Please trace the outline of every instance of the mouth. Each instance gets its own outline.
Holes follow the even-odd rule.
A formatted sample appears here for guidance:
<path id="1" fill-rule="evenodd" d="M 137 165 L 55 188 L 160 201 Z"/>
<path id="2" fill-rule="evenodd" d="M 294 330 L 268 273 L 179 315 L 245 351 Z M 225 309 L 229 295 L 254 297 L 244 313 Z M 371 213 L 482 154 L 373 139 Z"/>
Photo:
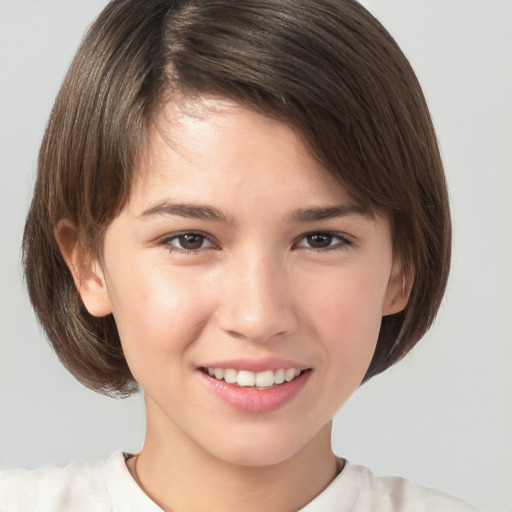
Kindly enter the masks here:
<path id="1" fill-rule="evenodd" d="M 255 372 L 247 370 L 239 370 L 232 368 L 216 368 L 204 367 L 199 369 L 204 373 L 217 380 L 236 387 L 256 389 L 260 390 L 269 389 L 291 382 L 310 369 L 290 368 L 282 368 L 274 370 L 267 370 L 259 372 Z"/>
<path id="2" fill-rule="evenodd" d="M 244 413 L 254 414 L 269 413 L 280 408 L 293 401 L 301 392 L 307 384 L 312 373 L 312 368 L 305 368 L 289 362 L 269 361 L 240 360 L 230 362 L 214 363 L 210 366 L 203 366 L 197 368 L 204 384 L 211 393 L 234 409 Z"/>

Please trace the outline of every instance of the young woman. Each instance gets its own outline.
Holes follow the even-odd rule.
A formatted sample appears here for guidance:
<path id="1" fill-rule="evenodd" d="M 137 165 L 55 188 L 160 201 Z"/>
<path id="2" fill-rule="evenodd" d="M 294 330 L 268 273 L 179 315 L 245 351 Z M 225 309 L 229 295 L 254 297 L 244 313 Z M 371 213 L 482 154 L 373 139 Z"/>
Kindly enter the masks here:
<path id="1" fill-rule="evenodd" d="M 474 509 L 453 498 L 396 478 L 376 478 L 369 470 L 334 456 L 330 441 L 331 418 L 359 385 L 399 361 L 420 339 L 434 319 L 445 288 L 449 268 L 451 227 L 444 175 L 435 136 L 423 95 L 407 60 L 384 28 L 355 1 L 229 1 L 113 0 L 91 27 L 73 62 L 55 104 L 41 148 L 38 177 L 24 235 L 25 268 L 31 301 L 58 355 L 69 370 L 88 387 L 115 396 L 144 391 L 147 420 L 146 442 L 138 455 L 116 453 L 103 464 L 76 463 L 63 469 L 9 470 L 0 478 L 0 510 L 232 511 L 469 511 Z"/>

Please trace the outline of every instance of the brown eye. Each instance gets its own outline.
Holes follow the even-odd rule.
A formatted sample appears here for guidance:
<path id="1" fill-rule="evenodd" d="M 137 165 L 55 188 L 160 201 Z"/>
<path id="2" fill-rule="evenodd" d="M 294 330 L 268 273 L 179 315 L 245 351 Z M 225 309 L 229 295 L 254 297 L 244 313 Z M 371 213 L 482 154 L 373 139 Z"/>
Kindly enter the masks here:
<path id="1" fill-rule="evenodd" d="M 308 243 L 310 247 L 319 249 L 320 248 L 326 248 L 330 246 L 333 240 L 333 235 L 320 233 L 316 233 L 307 236 L 306 238 Z"/>
<path id="2" fill-rule="evenodd" d="M 195 234 L 187 234 L 181 236 L 178 238 L 181 248 L 188 250 L 193 250 L 201 248 L 204 240 L 203 236 Z"/>
<path id="3" fill-rule="evenodd" d="M 343 234 L 324 232 L 314 232 L 305 235 L 296 243 L 295 247 L 319 250 L 323 250 L 340 249 L 345 248 L 352 244 Z"/>
<path id="4" fill-rule="evenodd" d="M 169 238 L 166 242 L 167 245 L 170 246 L 171 250 L 192 251 L 196 251 L 214 246 L 205 236 L 198 233 L 183 233 Z"/>

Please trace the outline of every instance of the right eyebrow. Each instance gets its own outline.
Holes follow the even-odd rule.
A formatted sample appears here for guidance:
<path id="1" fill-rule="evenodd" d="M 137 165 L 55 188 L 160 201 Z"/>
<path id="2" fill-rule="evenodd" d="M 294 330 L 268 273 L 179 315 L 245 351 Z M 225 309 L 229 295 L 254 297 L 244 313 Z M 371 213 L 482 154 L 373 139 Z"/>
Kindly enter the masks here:
<path id="1" fill-rule="evenodd" d="M 174 203 L 164 200 L 143 211 L 138 217 L 147 217 L 155 215 L 174 216 L 179 216 L 194 219 L 215 221 L 225 224 L 232 224 L 235 222 L 220 210 L 214 207 L 207 205 L 197 205 L 185 203 Z"/>

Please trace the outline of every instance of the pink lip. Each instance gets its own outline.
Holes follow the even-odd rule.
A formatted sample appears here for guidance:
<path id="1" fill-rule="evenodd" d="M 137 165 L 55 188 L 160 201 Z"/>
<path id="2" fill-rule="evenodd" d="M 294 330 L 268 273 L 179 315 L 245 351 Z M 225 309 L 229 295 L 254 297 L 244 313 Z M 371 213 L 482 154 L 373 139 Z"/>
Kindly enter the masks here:
<path id="1" fill-rule="evenodd" d="M 226 403 L 242 412 L 255 414 L 270 412 L 279 408 L 292 400 L 303 389 L 309 378 L 311 371 L 305 371 L 293 380 L 267 389 L 244 388 L 229 384 L 222 380 L 218 380 L 201 371 L 198 371 L 200 377 L 211 392 L 217 397 Z M 234 361 L 230 361 L 228 366 L 211 366 L 218 368 L 242 368 L 251 371 L 264 371 L 262 370 L 252 370 L 246 365 L 233 365 Z M 286 368 L 286 366 L 278 366 L 276 367 L 267 365 L 264 369 L 277 368 Z M 291 368 L 296 366 L 287 366 Z"/>
<path id="2" fill-rule="evenodd" d="M 273 357 L 271 358 L 265 358 L 257 360 L 253 359 L 245 358 L 234 359 L 221 361 L 209 362 L 206 364 L 200 366 L 204 368 L 214 368 L 231 369 L 252 371 L 256 373 L 268 370 L 287 369 L 291 368 L 298 369 L 307 369 L 308 366 L 291 360 Z"/>

